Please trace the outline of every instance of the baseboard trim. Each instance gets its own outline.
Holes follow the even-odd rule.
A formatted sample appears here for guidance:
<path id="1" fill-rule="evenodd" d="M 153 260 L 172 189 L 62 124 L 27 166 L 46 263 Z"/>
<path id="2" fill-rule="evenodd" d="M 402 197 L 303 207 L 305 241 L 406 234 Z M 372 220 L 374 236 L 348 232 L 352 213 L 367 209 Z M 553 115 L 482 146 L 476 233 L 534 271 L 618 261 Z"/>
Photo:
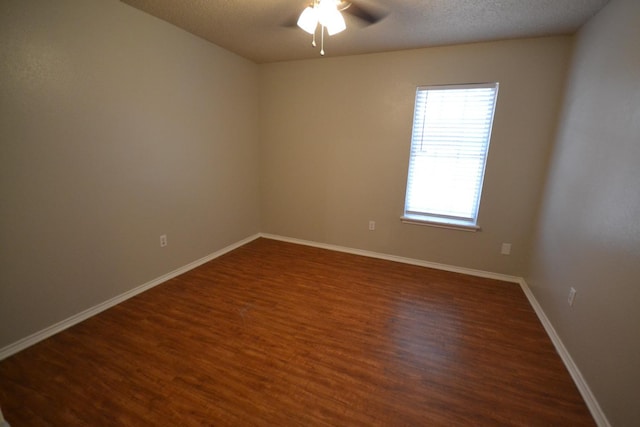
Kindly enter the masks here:
<path id="1" fill-rule="evenodd" d="M 221 249 L 206 256 L 132 289 L 94 306 L 68 318 L 35 333 L 5 347 L 0 350 L 0 361 L 12 355 L 87 319 L 143 292 L 191 270 L 203 264 L 221 256 L 250 242 L 260 237 L 260 234 L 255 234 Z"/>
<path id="2" fill-rule="evenodd" d="M 346 253 L 381 259 L 424 267 L 474 276 L 516 283 L 520 283 L 521 278 L 514 276 L 474 269 L 432 262 L 416 259 L 381 253 L 330 244 L 320 243 L 312 241 L 300 239 L 265 233 L 260 233 L 260 237 L 275 240 L 325 249 Z"/>
<path id="3" fill-rule="evenodd" d="M 520 278 L 519 283 L 522 289 L 555 347 L 589 409 L 595 421 L 599 427 L 612 427 L 596 399 L 591 390 L 561 339 L 524 279 Z"/>

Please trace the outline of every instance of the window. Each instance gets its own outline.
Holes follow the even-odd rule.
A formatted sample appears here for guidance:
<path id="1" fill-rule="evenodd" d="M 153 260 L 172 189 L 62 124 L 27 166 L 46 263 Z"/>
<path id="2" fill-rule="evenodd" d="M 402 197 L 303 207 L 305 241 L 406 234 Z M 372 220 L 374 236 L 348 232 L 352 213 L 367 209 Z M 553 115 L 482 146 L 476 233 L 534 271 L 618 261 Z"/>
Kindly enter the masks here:
<path id="1" fill-rule="evenodd" d="M 416 94 L 409 167 L 403 221 L 413 223 L 424 223 L 448 227 L 478 230 L 477 217 L 499 83 L 457 85 L 418 87 Z"/>

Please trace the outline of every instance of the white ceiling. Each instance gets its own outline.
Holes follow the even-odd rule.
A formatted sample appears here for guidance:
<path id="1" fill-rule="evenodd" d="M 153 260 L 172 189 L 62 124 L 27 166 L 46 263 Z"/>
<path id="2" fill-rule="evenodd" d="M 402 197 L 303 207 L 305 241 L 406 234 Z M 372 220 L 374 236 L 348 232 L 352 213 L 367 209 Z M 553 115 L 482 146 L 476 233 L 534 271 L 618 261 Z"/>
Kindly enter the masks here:
<path id="1" fill-rule="evenodd" d="M 327 57 L 504 39 L 567 34 L 573 33 L 608 2 L 607 0 L 356 0 L 358 5 L 367 6 L 386 13 L 386 17 L 376 24 L 367 26 L 360 20 L 346 13 L 347 31 L 324 39 Z M 262 63 L 319 57 L 319 49 L 311 47 L 311 36 L 295 26 L 288 26 L 311 0 L 120 0 L 132 6 L 173 24 L 257 63 Z"/>

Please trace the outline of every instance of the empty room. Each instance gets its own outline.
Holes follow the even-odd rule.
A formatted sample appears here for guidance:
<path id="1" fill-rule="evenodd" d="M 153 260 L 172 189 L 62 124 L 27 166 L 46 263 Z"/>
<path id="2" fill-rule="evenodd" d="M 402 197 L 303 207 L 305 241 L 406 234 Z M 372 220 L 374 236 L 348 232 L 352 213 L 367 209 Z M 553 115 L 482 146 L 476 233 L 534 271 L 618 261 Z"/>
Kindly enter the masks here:
<path id="1" fill-rule="evenodd" d="M 1 0 L 0 13 L 0 426 L 640 426 L 640 2 L 636 0 L 267 0 Z"/>

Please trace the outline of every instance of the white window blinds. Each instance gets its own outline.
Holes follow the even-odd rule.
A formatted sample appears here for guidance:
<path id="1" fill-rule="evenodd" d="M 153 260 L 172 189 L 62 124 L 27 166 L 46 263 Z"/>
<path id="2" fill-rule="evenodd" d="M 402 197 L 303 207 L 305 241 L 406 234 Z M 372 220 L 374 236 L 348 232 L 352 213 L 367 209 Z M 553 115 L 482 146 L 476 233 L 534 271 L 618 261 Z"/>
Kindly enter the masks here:
<path id="1" fill-rule="evenodd" d="M 405 208 L 405 217 L 447 223 L 476 224 L 498 88 L 498 83 L 464 85 L 419 87 L 416 95 Z"/>

